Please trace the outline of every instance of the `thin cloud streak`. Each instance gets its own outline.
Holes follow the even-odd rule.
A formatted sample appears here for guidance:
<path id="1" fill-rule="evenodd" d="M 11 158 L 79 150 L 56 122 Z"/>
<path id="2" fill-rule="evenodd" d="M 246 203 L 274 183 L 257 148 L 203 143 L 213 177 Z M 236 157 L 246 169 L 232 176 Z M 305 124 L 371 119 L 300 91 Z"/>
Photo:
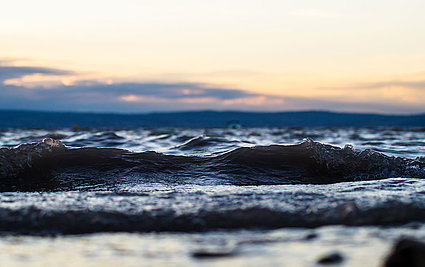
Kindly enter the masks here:
<path id="1" fill-rule="evenodd" d="M 416 89 L 425 90 L 425 81 L 385 81 L 381 82 L 371 83 L 368 84 L 358 85 L 358 88 L 362 88 L 371 89 L 389 87 L 403 87 Z"/>
<path id="2" fill-rule="evenodd" d="M 391 87 L 398 87 L 409 88 L 414 89 L 425 90 L 425 80 L 411 81 L 389 80 L 387 81 L 382 81 L 365 83 L 361 83 L 353 84 L 345 86 L 329 87 L 320 87 L 316 89 L 337 90 L 344 90 L 351 89 L 362 90 L 379 89 Z"/>
<path id="3" fill-rule="evenodd" d="M 18 78 L 28 75 L 38 74 L 49 75 L 67 75 L 72 74 L 72 72 L 54 69 L 49 68 L 37 67 L 28 67 L 8 66 L 0 66 L 0 83 L 2 83 L 7 80 L 11 79 Z"/>

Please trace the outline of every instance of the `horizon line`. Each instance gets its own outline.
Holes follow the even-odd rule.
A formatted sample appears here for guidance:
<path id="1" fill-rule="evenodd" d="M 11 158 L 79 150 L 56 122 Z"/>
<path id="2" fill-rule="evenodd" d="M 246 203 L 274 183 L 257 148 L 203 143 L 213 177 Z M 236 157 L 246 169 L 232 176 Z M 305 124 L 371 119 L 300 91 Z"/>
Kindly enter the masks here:
<path id="1" fill-rule="evenodd" d="M 37 113 L 57 113 L 80 114 L 103 115 L 118 115 L 129 116 L 142 115 L 165 114 L 192 113 L 204 113 L 208 112 L 213 113 L 237 113 L 268 114 L 291 113 L 321 113 L 340 114 L 363 115 L 393 116 L 401 116 L 405 117 L 412 116 L 425 116 L 425 112 L 415 113 L 405 114 L 407 113 L 389 113 L 367 112 L 345 111 L 337 111 L 316 109 L 294 110 L 270 111 L 258 111 L 236 110 L 213 110 L 209 109 L 201 110 L 186 110 L 164 111 L 131 112 L 127 112 L 89 111 L 62 111 L 42 110 L 20 109 L 1 109 L 0 107 L 0 112 L 14 112 Z"/>

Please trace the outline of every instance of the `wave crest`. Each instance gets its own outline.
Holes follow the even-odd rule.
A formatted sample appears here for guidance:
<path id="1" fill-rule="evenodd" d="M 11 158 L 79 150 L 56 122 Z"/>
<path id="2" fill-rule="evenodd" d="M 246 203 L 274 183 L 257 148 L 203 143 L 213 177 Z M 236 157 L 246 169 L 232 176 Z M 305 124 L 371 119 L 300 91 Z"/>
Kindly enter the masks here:
<path id="1" fill-rule="evenodd" d="M 257 185 L 262 184 L 314 183 L 330 183 L 347 181 L 381 179 L 395 177 L 425 178 L 425 161 L 389 156 L 370 150 L 357 151 L 348 145 L 342 148 L 316 142 L 309 139 L 297 145 L 276 145 L 239 148 L 216 156 L 199 157 L 191 156 L 175 156 L 152 152 L 134 153 L 123 149 L 90 147 L 74 148 L 64 146 L 61 142 L 49 138 L 40 143 L 22 144 L 16 148 L 0 148 L 0 176 L 2 180 L 0 191 L 35 190 L 58 190 L 82 188 L 93 188 L 93 186 L 111 186 L 123 182 L 132 183 L 149 182 L 172 183 Z"/>

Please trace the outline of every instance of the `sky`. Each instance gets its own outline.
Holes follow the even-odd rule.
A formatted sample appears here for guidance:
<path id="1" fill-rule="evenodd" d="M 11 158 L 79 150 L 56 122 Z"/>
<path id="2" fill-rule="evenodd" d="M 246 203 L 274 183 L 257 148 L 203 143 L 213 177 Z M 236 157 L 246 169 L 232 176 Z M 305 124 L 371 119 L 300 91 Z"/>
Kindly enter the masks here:
<path id="1" fill-rule="evenodd" d="M 301 0 L 297 1 L 271 0 L 254 1 L 250 0 L 215 1 L 167 0 L 146 1 L 142 0 L 76 0 L 72 1 L 46 0 L 31 1 L 25 0 L 3 1 L 0 13 L 0 109 L 10 109 L 136 113 L 189 110 L 235 110 L 258 111 L 318 110 L 406 114 L 425 113 L 425 19 L 423 15 L 425 0 L 378 0 L 372 1 L 354 0 Z"/>

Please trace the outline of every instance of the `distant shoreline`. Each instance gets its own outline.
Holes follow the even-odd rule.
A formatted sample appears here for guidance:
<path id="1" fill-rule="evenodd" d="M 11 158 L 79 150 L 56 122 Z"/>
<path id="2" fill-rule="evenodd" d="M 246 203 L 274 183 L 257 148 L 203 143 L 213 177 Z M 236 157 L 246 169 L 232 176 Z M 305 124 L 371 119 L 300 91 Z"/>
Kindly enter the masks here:
<path id="1" fill-rule="evenodd" d="M 425 114 L 400 115 L 362 113 L 346 113 L 326 111 L 298 111 L 276 112 L 255 112 L 233 111 L 196 111 L 174 112 L 163 112 L 132 114 L 80 112 L 56 112 L 13 110 L 0 110 L 0 128 L 63 128 L 77 126 L 87 128 L 124 128 L 145 127 L 149 128 L 172 127 L 205 128 L 226 127 L 229 122 L 239 122 L 243 127 L 355 127 L 399 126 L 404 127 L 425 127 Z"/>

